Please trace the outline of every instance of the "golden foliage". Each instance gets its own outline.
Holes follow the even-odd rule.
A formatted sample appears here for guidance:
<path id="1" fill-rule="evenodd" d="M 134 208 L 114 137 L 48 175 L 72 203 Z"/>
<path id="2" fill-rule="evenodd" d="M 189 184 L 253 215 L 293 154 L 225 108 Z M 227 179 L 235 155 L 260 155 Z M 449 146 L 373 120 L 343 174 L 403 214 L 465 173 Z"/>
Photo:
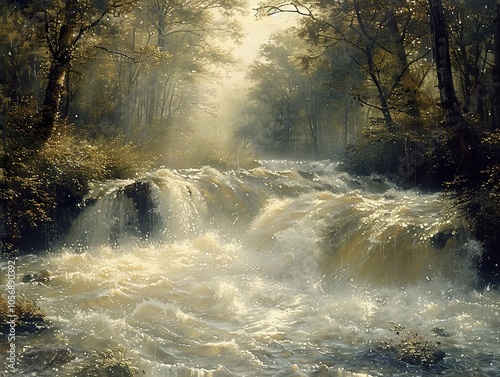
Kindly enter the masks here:
<path id="1" fill-rule="evenodd" d="M 58 125 L 50 138 L 41 149 L 34 151 L 24 148 L 7 151 L 8 165 L 3 174 L 5 188 L 0 194 L 0 199 L 5 201 L 8 215 L 5 222 L 10 239 L 20 241 L 25 237 L 31 237 L 31 231 L 38 228 L 43 234 L 42 224 L 54 224 L 56 218 L 68 213 L 85 195 L 91 181 L 130 177 L 141 168 L 149 168 L 148 164 L 139 162 L 139 154 L 135 146 L 119 137 L 107 138 L 102 137 L 98 140 L 90 141 L 82 135 L 78 135 L 70 125 Z M 53 234 L 49 238 L 57 235 Z"/>

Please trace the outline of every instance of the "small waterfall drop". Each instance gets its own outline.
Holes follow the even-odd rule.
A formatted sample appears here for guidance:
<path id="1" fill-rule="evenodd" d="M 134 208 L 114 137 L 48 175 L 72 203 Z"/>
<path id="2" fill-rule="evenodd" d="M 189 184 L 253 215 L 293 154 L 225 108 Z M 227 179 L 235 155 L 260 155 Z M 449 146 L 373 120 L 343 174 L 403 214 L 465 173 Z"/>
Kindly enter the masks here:
<path id="1" fill-rule="evenodd" d="M 344 275 L 363 283 L 410 281 L 423 278 L 428 279 L 436 275 L 472 279 L 471 261 L 482 251 L 476 242 L 467 239 L 459 220 L 445 213 L 444 199 L 438 194 L 422 194 L 415 191 L 403 191 L 379 177 L 353 177 L 337 171 L 336 164 L 329 162 L 314 162 L 264 161 L 259 168 L 247 171 L 223 173 L 211 167 L 181 171 L 162 169 L 143 177 L 139 182 L 123 181 L 102 185 L 93 191 L 93 199 L 73 227 L 73 233 L 66 239 L 66 244 L 89 247 L 118 244 L 135 237 L 140 241 L 167 242 L 193 239 L 209 232 L 236 238 L 258 248 L 279 248 L 282 254 L 295 253 L 297 258 L 302 258 L 297 250 L 302 243 L 304 258 L 315 254 L 315 262 L 322 274 L 338 277 Z"/>

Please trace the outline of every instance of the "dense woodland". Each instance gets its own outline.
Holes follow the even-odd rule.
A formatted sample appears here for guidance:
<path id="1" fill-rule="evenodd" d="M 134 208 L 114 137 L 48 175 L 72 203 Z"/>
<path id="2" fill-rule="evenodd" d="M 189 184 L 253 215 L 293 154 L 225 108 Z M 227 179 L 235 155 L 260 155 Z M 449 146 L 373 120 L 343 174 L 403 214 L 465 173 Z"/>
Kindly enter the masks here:
<path id="1" fill-rule="evenodd" d="M 341 158 L 344 167 L 355 174 L 385 174 L 403 187 L 445 191 L 462 215 L 470 233 L 484 244 L 486 252 L 477 264 L 488 278 L 498 277 L 500 258 L 498 228 L 500 221 L 500 6 L 493 0 L 321 0 L 302 2 L 265 1 L 254 11 L 259 18 L 288 12 L 297 16 L 297 26 L 276 34 L 261 46 L 257 60 L 245 68 L 249 89 L 235 125 L 234 141 L 264 157 L 307 159 Z M 196 112 L 212 113 L 209 82 L 223 81 L 227 70 L 236 63 L 228 46 L 241 38 L 239 15 L 252 11 L 243 0 L 162 0 L 0 1 L 0 111 L 2 123 L 1 235 L 5 252 L 45 248 L 63 231 L 82 203 L 90 181 L 128 177 L 144 169 L 183 159 L 195 140 Z"/>

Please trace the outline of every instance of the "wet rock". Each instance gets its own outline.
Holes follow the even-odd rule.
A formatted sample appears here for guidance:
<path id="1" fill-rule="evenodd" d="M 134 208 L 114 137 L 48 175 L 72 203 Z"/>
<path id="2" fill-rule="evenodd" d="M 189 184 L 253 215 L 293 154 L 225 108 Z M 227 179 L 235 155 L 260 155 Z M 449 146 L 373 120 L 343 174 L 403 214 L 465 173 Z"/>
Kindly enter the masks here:
<path id="1" fill-rule="evenodd" d="M 126 351 L 123 347 L 119 347 L 114 350 L 110 350 L 100 353 L 95 352 L 90 355 L 90 359 L 88 363 L 85 363 L 78 366 L 75 371 L 75 377 L 131 377 L 139 374 L 139 370 L 132 363 L 130 359 L 126 357 Z"/>
<path id="2" fill-rule="evenodd" d="M 378 342 L 378 351 L 387 352 L 391 357 L 399 361 L 418 366 L 425 367 L 431 367 L 442 361 L 446 355 L 445 353 L 437 348 L 439 342 L 426 340 L 423 336 L 413 332 L 407 332 L 403 335 L 404 327 L 390 320 L 390 323 L 393 327 L 389 330 L 392 331 L 398 336 L 398 340 L 386 340 Z M 438 331 L 443 329 L 434 328 L 434 333 Z"/>
<path id="3" fill-rule="evenodd" d="M 423 349 L 412 349 L 400 350 L 398 353 L 398 359 L 409 364 L 427 367 L 431 367 L 437 364 L 443 360 L 446 355 L 445 352 L 439 350 L 427 349 L 421 348 Z"/>
<path id="4" fill-rule="evenodd" d="M 37 283 L 44 284 L 49 282 L 52 278 L 52 276 L 48 270 L 41 270 L 38 272 L 29 272 L 23 276 L 22 281 L 24 283 Z"/>
<path id="5" fill-rule="evenodd" d="M 442 361 L 446 355 L 445 353 L 437 348 L 436 342 L 429 341 L 423 338 L 422 336 L 415 333 L 409 333 L 397 341 L 387 341 L 379 342 L 379 350 L 390 352 L 396 360 L 413 365 L 424 367 L 431 367 Z"/>
<path id="6" fill-rule="evenodd" d="M 457 228 L 455 229 L 450 229 L 439 232 L 433 235 L 430 239 L 432 246 L 440 250 L 444 248 L 450 239 L 454 238 L 457 243 L 462 244 L 466 243 L 469 237 L 468 233 L 465 229 L 461 228 Z"/>
<path id="7" fill-rule="evenodd" d="M 430 241 L 433 247 L 439 249 L 439 250 L 443 249 L 446 245 L 447 241 L 453 236 L 453 231 L 449 230 L 447 231 L 442 231 L 437 233 L 431 237 Z"/>
<path id="8" fill-rule="evenodd" d="M 438 336 L 443 337 L 450 337 L 450 334 L 443 328 L 439 327 L 435 327 L 434 329 L 433 327 L 433 333 Z"/>
<path id="9" fill-rule="evenodd" d="M 25 333 L 34 333 L 48 328 L 48 324 L 45 319 L 45 315 L 37 305 L 32 301 L 22 297 L 16 300 L 14 307 L 9 306 L 7 300 L 2 296 L 0 296 L 0 332 L 4 334 L 8 334 L 12 332 L 14 328 L 16 334 Z"/>
<path id="10" fill-rule="evenodd" d="M 138 226 L 138 230 L 143 237 L 149 237 L 161 223 L 161 219 L 159 215 L 156 211 L 156 205 L 152 197 L 151 186 L 151 182 L 138 181 L 124 187 L 123 191 L 127 198 L 131 199 L 136 210 Z"/>
<path id="11" fill-rule="evenodd" d="M 55 368 L 70 362 L 76 358 L 74 351 L 68 347 L 62 348 L 47 348 L 31 349 L 25 352 L 20 355 L 20 368 L 25 374 L 30 373 L 33 375 L 46 370 Z"/>

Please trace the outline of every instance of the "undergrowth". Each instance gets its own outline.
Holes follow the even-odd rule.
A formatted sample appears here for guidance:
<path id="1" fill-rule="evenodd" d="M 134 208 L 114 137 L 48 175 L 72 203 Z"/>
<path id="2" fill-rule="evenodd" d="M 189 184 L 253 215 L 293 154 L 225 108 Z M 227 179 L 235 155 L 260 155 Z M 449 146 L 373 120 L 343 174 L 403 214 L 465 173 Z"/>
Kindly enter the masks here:
<path id="1" fill-rule="evenodd" d="M 28 145 L 20 145 L 18 141 L 12 144 L 7 143 L 1 151 L 3 165 L 0 195 L 2 218 L 4 252 L 12 252 L 18 249 L 31 252 L 37 248 L 47 248 L 56 237 L 66 231 L 72 219 L 76 215 L 84 197 L 88 191 L 90 182 L 130 177 L 140 170 L 146 169 L 150 166 L 139 159 L 139 152 L 133 144 L 119 137 L 105 139 L 89 140 L 83 134 L 79 134 L 72 126 L 63 124 L 57 127 L 48 141 L 40 148 L 34 150 Z"/>

